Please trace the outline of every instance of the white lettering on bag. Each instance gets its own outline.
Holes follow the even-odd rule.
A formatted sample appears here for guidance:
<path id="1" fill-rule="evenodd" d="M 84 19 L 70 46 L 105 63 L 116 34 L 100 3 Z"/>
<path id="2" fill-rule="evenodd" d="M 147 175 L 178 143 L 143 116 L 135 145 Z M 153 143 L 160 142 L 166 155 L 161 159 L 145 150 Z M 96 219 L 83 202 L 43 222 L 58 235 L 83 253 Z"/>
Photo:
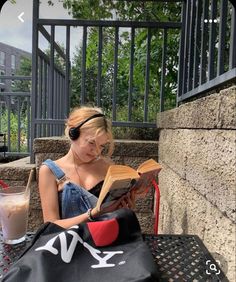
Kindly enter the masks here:
<path id="1" fill-rule="evenodd" d="M 58 254 L 60 250 L 59 250 L 53 246 L 56 239 L 59 238 L 61 247 L 61 258 L 65 263 L 69 263 L 71 260 L 78 242 L 82 244 L 98 262 L 98 264 L 91 265 L 91 268 L 99 268 L 114 267 L 115 265 L 116 264 L 106 262 L 110 259 L 110 258 L 117 254 L 123 254 L 123 251 L 105 251 L 101 252 L 101 251 L 92 247 L 92 246 L 85 242 L 83 240 L 79 235 L 78 233 L 73 230 L 68 230 L 62 232 L 51 239 L 43 246 L 36 248 L 35 251 L 40 251 L 45 250 L 50 252 L 54 255 Z M 70 234 L 72 237 L 72 239 L 69 246 L 67 246 L 67 240 L 66 233 Z M 80 228 L 77 226 L 72 226 L 71 229 L 75 228 L 76 229 Z M 100 255 L 98 254 L 102 254 L 102 258 Z"/>

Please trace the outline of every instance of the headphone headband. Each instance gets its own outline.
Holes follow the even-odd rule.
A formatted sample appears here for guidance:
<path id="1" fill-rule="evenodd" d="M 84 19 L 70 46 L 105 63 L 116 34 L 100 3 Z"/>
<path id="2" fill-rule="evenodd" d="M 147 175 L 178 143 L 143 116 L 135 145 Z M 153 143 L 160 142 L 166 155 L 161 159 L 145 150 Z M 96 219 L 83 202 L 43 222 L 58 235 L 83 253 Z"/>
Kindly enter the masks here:
<path id="1" fill-rule="evenodd" d="M 70 128 L 69 132 L 69 136 L 71 140 L 75 140 L 79 138 L 80 132 L 79 130 L 81 126 L 88 122 L 89 120 L 99 117 L 104 117 L 105 115 L 101 113 L 98 113 L 93 115 L 81 122 L 78 126 Z"/>

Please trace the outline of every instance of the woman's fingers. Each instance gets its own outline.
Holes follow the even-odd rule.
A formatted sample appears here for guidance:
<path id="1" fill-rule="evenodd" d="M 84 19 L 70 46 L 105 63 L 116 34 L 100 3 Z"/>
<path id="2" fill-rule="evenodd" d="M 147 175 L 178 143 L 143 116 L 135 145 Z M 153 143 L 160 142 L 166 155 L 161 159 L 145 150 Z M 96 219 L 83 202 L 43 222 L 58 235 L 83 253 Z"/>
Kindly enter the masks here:
<path id="1" fill-rule="evenodd" d="M 120 198 L 120 199 L 115 202 L 110 206 L 104 210 L 104 212 L 108 212 L 116 210 L 122 208 L 131 208 L 131 209 L 135 207 L 135 198 L 134 193 L 131 192 L 130 194 L 130 192 L 128 193 Z"/>
<path id="2" fill-rule="evenodd" d="M 131 193 L 128 193 L 128 194 L 122 197 L 121 203 L 124 208 L 133 208 L 134 206 L 134 198 L 133 198 Z"/>

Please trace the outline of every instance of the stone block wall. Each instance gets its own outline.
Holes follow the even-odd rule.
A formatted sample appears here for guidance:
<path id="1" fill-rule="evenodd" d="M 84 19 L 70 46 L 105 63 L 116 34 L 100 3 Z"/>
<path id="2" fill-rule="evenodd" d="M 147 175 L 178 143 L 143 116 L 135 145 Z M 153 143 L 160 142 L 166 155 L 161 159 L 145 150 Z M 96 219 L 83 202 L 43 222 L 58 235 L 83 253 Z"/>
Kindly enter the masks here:
<path id="1" fill-rule="evenodd" d="M 31 187 L 31 201 L 29 217 L 29 230 L 34 231 L 43 223 L 42 214 L 37 183 L 38 177 L 38 170 L 43 161 L 50 157 L 53 161 L 54 160 L 65 155 L 69 148 L 70 144 L 67 138 L 59 137 L 50 137 L 46 138 L 38 138 L 34 140 L 34 144 L 35 164 L 30 164 L 30 160 L 29 157 L 13 162 L 0 165 L 0 178 L 9 184 L 15 184 L 26 185 L 31 168 L 34 168 L 35 173 Z M 149 158 L 153 158 L 157 160 L 158 156 L 158 143 L 154 141 L 137 141 L 115 140 L 115 150 L 113 156 L 113 160 L 118 164 L 125 164 L 137 168 L 140 163 Z M 154 227 L 153 201 L 154 197 L 154 192 L 150 191 L 148 195 L 143 199 L 138 199 L 136 207 L 136 213 L 139 219 L 143 234 L 144 233 L 153 233 Z"/>
<path id="2" fill-rule="evenodd" d="M 159 176 L 159 185 L 161 192 L 160 222 L 159 229 L 161 233 L 196 234 L 201 238 L 213 255 L 221 254 L 227 263 L 223 267 L 230 281 L 235 281 L 235 243 L 236 181 L 235 177 L 236 159 L 236 87 L 234 86 L 222 91 L 183 105 L 177 108 L 157 115 L 157 125 L 160 130 L 159 149 L 159 161 L 163 168 Z"/>

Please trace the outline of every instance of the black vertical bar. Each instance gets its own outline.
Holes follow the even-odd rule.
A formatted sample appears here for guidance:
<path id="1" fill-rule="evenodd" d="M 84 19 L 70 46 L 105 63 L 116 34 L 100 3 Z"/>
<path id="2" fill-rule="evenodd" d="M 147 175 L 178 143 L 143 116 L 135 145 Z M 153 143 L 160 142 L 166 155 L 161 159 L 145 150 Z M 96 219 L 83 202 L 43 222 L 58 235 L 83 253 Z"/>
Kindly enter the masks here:
<path id="1" fill-rule="evenodd" d="M 58 111 L 57 118 L 60 119 L 62 115 L 62 111 L 61 102 L 62 94 L 65 90 L 66 89 L 62 89 L 61 81 L 63 76 L 61 76 L 63 75 L 59 73 L 58 76 L 57 84 L 58 90 Z M 66 101 L 64 101 L 65 106 L 66 105 Z M 59 136 L 59 132 L 58 130 L 58 134 Z M 66 100 L 66 97 L 65 98 Z"/>
<path id="2" fill-rule="evenodd" d="M 62 112 L 61 113 L 60 103 L 61 97 L 61 93 L 63 90 L 62 88 L 61 90 L 60 80 L 62 76 L 62 75 L 59 71 L 57 74 L 57 81 L 56 85 L 57 91 L 57 119 L 60 119 Z M 60 135 L 59 128 L 59 124 L 57 124 L 56 127 L 56 136 L 59 136 Z M 64 103 L 65 104 L 66 104 L 65 100 Z"/>
<path id="3" fill-rule="evenodd" d="M 217 76 L 222 75 L 220 74 L 224 73 L 225 67 L 225 56 L 226 38 L 226 32 L 227 14 L 228 4 L 228 0 L 221 0 L 220 10 L 219 29 L 219 44 L 218 51 L 217 70 Z"/>
<path id="4" fill-rule="evenodd" d="M 112 120 L 115 121 L 116 121 L 116 107 L 117 89 L 117 83 L 118 65 L 118 52 L 119 34 L 119 27 L 116 26 L 115 29 L 115 38 L 114 55 L 114 72 L 113 85 L 113 89 L 112 106 Z"/>
<path id="5" fill-rule="evenodd" d="M 8 142 L 8 146 L 9 150 L 8 150 L 10 153 L 11 149 L 11 120 L 10 116 L 11 118 L 10 112 L 11 114 L 11 98 L 8 94 L 7 98 L 7 102 L 8 108 L 7 114 L 8 118 L 7 122 L 7 126 Z"/>
<path id="6" fill-rule="evenodd" d="M 65 97 L 66 93 L 65 89 L 65 84 L 62 82 L 65 81 L 65 77 L 59 76 L 59 84 L 60 94 L 59 107 L 60 111 L 59 118 L 63 119 L 68 116 L 66 115 L 65 114 L 65 110 L 64 112 L 63 105 L 65 108 L 64 103 L 66 103 L 66 106 L 67 104 L 68 103 L 64 101 L 66 100 L 67 102 L 68 99 L 68 97 Z"/>
<path id="7" fill-rule="evenodd" d="M 98 43 L 98 67 L 97 84 L 97 104 L 100 108 L 101 106 L 101 83 L 102 65 L 102 53 L 103 43 L 102 45 L 103 33 L 102 26 L 99 26 Z"/>
<path id="8" fill-rule="evenodd" d="M 17 140 L 18 138 L 17 143 L 17 150 L 18 152 L 22 151 L 20 149 L 21 133 L 21 118 L 20 103 L 21 97 L 17 97 L 17 118 L 18 116 L 17 121 L 17 129 L 18 133 L 17 134 L 18 137 Z"/>
<path id="9" fill-rule="evenodd" d="M 62 90 L 60 86 L 60 77 L 63 75 L 59 73 L 61 72 L 58 72 L 57 75 L 56 85 L 57 93 L 56 91 L 57 95 L 57 119 L 60 119 L 61 115 L 60 102 L 61 92 Z M 58 128 L 59 125 L 57 125 L 56 132 L 57 137 L 60 134 Z M 65 101 L 64 103 L 66 104 Z"/>
<path id="10" fill-rule="evenodd" d="M 30 115 L 31 115 L 30 111 L 31 107 L 30 102 L 30 97 L 27 97 L 27 151 L 30 151 L 30 128 L 31 130 L 30 123 L 31 125 L 30 120 Z"/>
<path id="11" fill-rule="evenodd" d="M 183 59 L 184 57 L 183 68 L 183 79 L 182 77 L 183 85 L 183 89 L 182 94 L 186 93 L 187 91 L 187 83 L 188 71 L 189 57 L 188 59 L 189 51 L 189 36 L 190 32 L 189 31 L 190 21 L 191 3 L 190 1 L 187 1 L 187 6 L 186 10 L 187 12 L 185 26 L 186 24 L 185 28 L 186 32 L 185 33 L 185 39 L 184 50 L 184 54 Z"/>
<path id="12" fill-rule="evenodd" d="M 63 97 L 64 97 L 65 104 L 64 108 L 62 105 L 61 118 L 64 118 L 68 116 L 70 109 L 70 26 L 67 26 L 66 29 L 66 57 L 65 68 L 66 66 L 65 73 L 65 87 L 62 87 L 63 90 L 62 94 L 63 96 L 63 92 L 65 92 Z"/>
<path id="13" fill-rule="evenodd" d="M 42 110 L 41 106 L 42 104 L 42 58 L 39 57 L 39 71 L 38 76 L 39 74 L 38 80 L 39 84 L 38 91 L 38 97 L 36 97 L 37 101 L 36 105 L 37 109 L 37 118 L 41 118 Z M 37 131 L 37 136 L 40 136 L 41 138 L 41 126 L 42 125 L 38 126 Z"/>
<path id="14" fill-rule="evenodd" d="M 65 97 L 66 93 L 65 92 L 65 76 L 64 78 L 62 77 L 61 76 L 60 83 L 60 87 L 61 91 L 60 96 L 60 111 L 61 113 L 60 118 L 63 119 L 67 117 L 69 115 L 65 115 L 65 111 L 63 109 L 63 105 L 66 98 L 68 101 L 68 97 Z M 68 104 L 67 105 L 68 107 Z M 66 111 L 67 113 L 67 110 Z"/>
<path id="15" fill-rule="evenodd" d="M 182 4 L 181 19 L 181 35 L 179 51 L 179 58 L 178 62 L 179 67 L 178 72 L 178 87 L 177 94 L 178 98 L 176 100 L 176 106 L 178 106 L 179 99 L 180 100 L 183 93 L 183 81 L 184 65 L 185 58 L 184 57 L 185 38 L 186 26 L 186 9 L 187 5 L 185 0 Z"/>
<path id="16" fill-rule="evenodd" d="M 56 70 L 55 69 L 54 76 L 54 105 L 55 109 L 53 119 L 58 119 L 59 117 L 58 118 L 59 108 L 59 92 L 60 90 L 58 86 L 58 76 L 61 74 Z M 54 125 L 55 130 L 54 131 L 54 135 L 57 135 L 57 131 L 56 129 L 57 125 Z"/>
<path id="17" fill-rule="evenodd" d="M 131 121 L 132 117 L 132 106 L 133 100 L 132 102 L 133 86 L 133 80 L 134 62 L 134 53 L 135 47 L 134 43 L 135 33 L 135 29 L 133 26 L 131 29 L 131 37 L 130 54 L 130 62 L 129 77 L 129 81 L 128 98 L 128 121 Z"/>
<path id="18" fill-rule="evenodd" d="M 6 146 L 6 134 L 4 134 L 3 137 L 4 146 Z M 4 149 L 4 159 L 6 155 L 6 151 Z"/>
<path id="19" fill-rule="evenodd" d="M 231 30 L 230 43 L 230 47 L 229 64 L 229 69 L 232 69 L 236 67 L 236 33 L 236 20 L 235 1 L 234 3 L 234 7 L 232 4 L 232 8 L 231 25 Z M 232 3 L 233 5 L 233 2 Z"/>
<path id="20" fill-rule="evenodd" d="M 196 43 L 194 32 L 195 28 L 196 12 L 196 1 L 192 1 L 191 11 L 190 22 L 190 30 L 189 37 L 190 43 L 188 59 L 189 58 L 188 78 L 187 91 L 188 91 L 192 90 L 193 86 L 193 72 L 194 54 L 194 46 Z"/>
<path id="21" fill-rule="evenodd" d="M 55 53 L 55 44 L 54 46 L 55 40 L 55 27 L 53 24 L 51 27 L 50 47 L 50 64 L 49 83 L 49 118 L 53 118 L 54 116 L 54 108 L 53 106 L 55 101 L 54 92 L 54 77 L 55 69 L 54 71 L 55 65 L 54 59 Z M 53 128 L 54 128 L 53 124 L 50 124 L 49 128 L 50 128 L 49 132 L 49 136 L 52 136 L 54 133 Z"/>
<path id="22" fill-rule="evenodd" d="M 148 118 L 148 99 L 149 93 L 150 75 L 150 59 L 151 41 L 151 32 L 150 28 L 148 28 L 147 33 L 147 44 L 146 57 L 146 61 L 145 78 L 145 86 L 144 103 L 144 121 L 147 122 Z"/>
<path id="23" fill-rule="evenodd" d="M 199 72 L 200 54 L 200 49 L 201 41 L 200 43 L 201 37 L 200 39 L 201 31 L 201 23 L 202 5 L 202 0 L 198 0 L 196 4 L 197 4 L 196 19 L 195 33 L 195 37 L 194 52 L 194 58 L 193 77 L 193 88 L 195 88 L 198 86 L 199 82 Z"/>
<path id="24" fill-rule="evenodd" d="M 58 71 L 54 68 L 54 74 L 53 72 L 54 77 L 53 84 L 53 106 L 52 104 L 53 108 L 53 114 L 52 118 L 55 119 L 57 116 L 57 91 L 56 93 L 57 89 L 56 87 L 57 79 L 57 75 Z M 54 128 L 54 125 L 53 126 Z"/>
<path id="25" fill-rule="evenodd" d="M 201 47 L 200 66 L 200 85 L 206 82 L 207 63 L 207 46 L 208 28 L 208 19 L 209 15 L 208 11 L 209 5 L 209 0 L 203 0 L 203 7 L 202 26 L 201 43 Z"/>
<path id="26" fill-rule="evenodd" d="M 60 93 L 61 89 L 59 87 L 58 82 L 59 84 L 59 79 L 60 75 L 61 75 L 59 71 L 55 71 L 55 96 L 56 100 L 54 104 L 55 106 L 56 104 L 55 118 L 57 119 L 61 118 L 58 116 L 60 115 L 59 102 Z M 57 137 L 58 134 L 58 125 L 54 125 L 55 127 L 55 133 Z"/>
<path id="27" fill-rule="evenodd" d="M 160 96 L 160 112 L 163 112 L 164 110 L 164 95 L 165 83 L 166 65 L 166 58 L 167 40 L 167 31 L 165 28 L 163 31 L 163 37 L 162 54 L 162 60 L 161 75 L 161 79 Z"/>
<path id="28" fill-rule="evenodd" d="M 82 71 L 81 80 L 82 78 L 81 85 L 81 104 L 85 104 L 86 96 L 86 91 L 85 87 L 86 87 L 85 83 L 86 79 L 86 57 L 87 39 L 87 26 L 84 26 L 83 29 L 83 39 L 82 56 L 82 64 L 81 73 Z"/>
<path id="29" fill-rule="evenodd" d="M 47 85 L 47 76 L 48 78 L 47 72 L 48 66 L 47 68 L 47 63 L 44 59 L 43 62 L 44 62 L 43 69 L 43 88 L 42 103 L 43 107 L 42 108 L 42 119 L 45 119 L 46 117 L 47 101 L 47 94 L 48 90 Z M 43 136 L 46 136 L 46 125 L 43 124 L 42 127 L 43 127 L 43 131 L 42 132 Z"/>
<path id="30" fill-rule="evenodd" d="M 32 83 L 31 104 L 31 129 L 30 156 L 30 162 L 34 164 L 33 143 L 35 136 L 36 138 L 35 133 L 36 126 L 35 119 L 36 112 L 35 105 L 35 100 L 37 96 L 37 80 L 38 64 L 37 60 L 38 54 L 38 28 L 39 8 L 39 0 L 34 0 L 33 5 L 33 16 L 32 37 Z"/>
<path id="31" fill-rule="evenodd" d="M 217 12 L 217 5 L 216 1 L 212 1 L 211 4 L 210 22 L 210 27 L 209 46 L 209 56 L 208 69 L 209 77 L 208 75 L 208 80 L 210 80 L 214 78 L 215 76 L 215 57 L 216 49 L 215 51 L 216 35 L 216 24 L 214 21 L 215 18 L 216 20 Z"/>
<path id="32" fill-rule="evenodd" d="M 61 117 L 63 119 L 65 119 L 68 115 L 65 111 L 63 103 L 64 99 L 64 92 L 62 92 L 61 103 L 61 112 L 63 113 Z M 64 77 L 61 81 L 61 89 L 65 89 L 66 85 L 65 84 L 65 79 Z M 60 128 L 61 132 L 62 135 L 64 131 L 64 124 L 61 124 Z M 66 110 L 69 111 L 69 109 Z"/>
<path id="33" fill-rule="evenodd" d="M 49 83 L 50 77 L 49 73 L 50 75 L 50 66 L 51 65 L 47 64 L 47 94 L 46 101 L 47 99 L 46 106 L 47 104 L 47 109 L 45 113 L 46 113 L 46 119 L 50 118 L 48 114 L 50 110 L 49 105 L 50 105 L 49 101 L 50 95 L 50 85 Z M 50 129 L 50 125 L 48 124 L 46 124 L 46 136 L 49 136 Z"/>

